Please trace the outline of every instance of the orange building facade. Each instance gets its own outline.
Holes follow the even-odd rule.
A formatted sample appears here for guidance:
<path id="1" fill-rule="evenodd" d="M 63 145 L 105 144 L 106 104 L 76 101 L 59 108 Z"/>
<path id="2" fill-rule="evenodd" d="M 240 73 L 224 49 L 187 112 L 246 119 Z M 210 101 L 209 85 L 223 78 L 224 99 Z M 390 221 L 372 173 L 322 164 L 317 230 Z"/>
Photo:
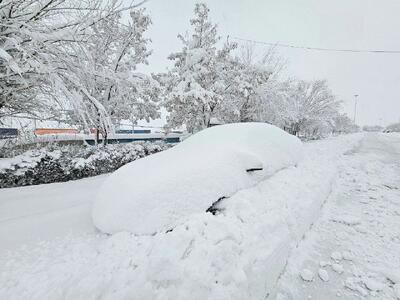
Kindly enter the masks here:
<path id="1" fill-rule="evenodd" d="M 38 128 L 34 130 L 35 135 L 58 134 L 76 134 L 80 132 L 76 129 L 70 128 L 64 128 L 66 129 L 60 128 Z"/>

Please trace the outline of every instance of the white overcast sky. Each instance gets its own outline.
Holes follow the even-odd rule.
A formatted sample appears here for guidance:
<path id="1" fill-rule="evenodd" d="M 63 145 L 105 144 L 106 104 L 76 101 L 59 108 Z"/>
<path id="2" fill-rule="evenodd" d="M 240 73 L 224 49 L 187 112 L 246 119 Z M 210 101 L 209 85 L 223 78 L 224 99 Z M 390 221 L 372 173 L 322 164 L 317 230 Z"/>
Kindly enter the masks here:
<path id="1" fill-rule="evenodd" d="M 221 37 L 227 35 L 268 42 L 277 42 L 316 47 L 335 48 L 400 50 L 400 0 L 274 0 L 215 0 L 205 2 L 209 5 L 212 21 L 218 24 Z M 352 118 L 354 107 L 353 94 L 360 94 L 357 117 L 357 124 L 385 124 L 400 120 L 400 54 L 372 54 L 319 52 L 294 49 L 279 49 L 279 53 L 289 60 L 286 73 L 302 79 L 313 79 L 326 78 L 335 94 L 344 101 L 346 111 Z M 181 45 L 177 37 L 177 33 L 183 33 L 189 29 L 189 20 L 193 14 L 193 8 L 196 1 L 190 0 L 150 0 L 145 4 L 154 22 L 147 35 L 152 39 L 153 53 L 148 71 L 163 71 L 170 64 L 166 58 L 170 53 L 180 49 Z"/>

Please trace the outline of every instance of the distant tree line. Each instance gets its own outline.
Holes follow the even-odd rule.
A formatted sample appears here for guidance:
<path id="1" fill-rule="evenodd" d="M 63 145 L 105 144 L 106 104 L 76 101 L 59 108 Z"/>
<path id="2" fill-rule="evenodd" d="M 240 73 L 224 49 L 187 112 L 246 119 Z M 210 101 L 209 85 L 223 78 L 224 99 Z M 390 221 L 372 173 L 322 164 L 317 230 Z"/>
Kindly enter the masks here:
<path id="1" fill-rule="evenodd" d="M 388 125 L 385 129 L 386 131 L 391 132 L 400 132 L 400 122 L 396 123 L 395 123 Z"/>

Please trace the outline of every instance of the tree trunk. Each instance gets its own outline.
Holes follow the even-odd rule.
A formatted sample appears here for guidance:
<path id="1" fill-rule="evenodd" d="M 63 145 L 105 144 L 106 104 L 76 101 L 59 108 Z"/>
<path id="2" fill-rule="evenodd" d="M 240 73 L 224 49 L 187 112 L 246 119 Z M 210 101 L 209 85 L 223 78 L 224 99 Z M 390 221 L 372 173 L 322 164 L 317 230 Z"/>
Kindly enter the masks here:
<path id="1" fill-rule="evenodd" d="M 250 116 L 249 109 L 250 111 L 250 96 L 247 96 L 245 101 L 240 110 L 240 122 L 251 122 L 252 120 L 252 118 Z"/>
<path id="2" fill-rule="evenodd" d="M 98 127 L 94 130 L 96 130 L 96 146 L 99 144 L 100 140 L 100 131 Z"/>
<path id="3" fill-rule="evenodd" d="M 108 133 L 106 128 L 103 128 L 103 145 L 107 145 L 108 144 L 108 140 L 107 136 L 108 138 Z"/>
<path id="4" fill-rule="evenodd" d="M 98 111 L 97 115 L 96 134 L 96 146 L 98 146 L 100 141 L 100 114 Z"/>

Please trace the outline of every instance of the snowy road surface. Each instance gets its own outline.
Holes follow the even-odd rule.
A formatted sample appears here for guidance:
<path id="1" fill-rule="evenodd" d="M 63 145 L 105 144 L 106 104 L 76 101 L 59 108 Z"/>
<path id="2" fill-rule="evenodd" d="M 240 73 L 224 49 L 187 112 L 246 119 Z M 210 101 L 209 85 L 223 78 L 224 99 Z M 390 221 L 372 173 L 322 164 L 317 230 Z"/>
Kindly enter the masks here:
<path id="1" fill-rule="evenodd" d="M 16 188 L 0 189 L 0 255 L 5 251 L 14 249 L 18 246 L 41 240 L 48 240 L 53 238 L 71 234 L 90 232 L 94 232 L 95 228 L 92 224 L 90 217 L 91 202 L 97 189 L 107 175 L 103 175 L 75 181 Z"/>
<path id="2" fill-rule="evenodd" d="M 91 200 L 98 187 L 107 175 L 71 182 L 0 190 L 0 299 L 251 299 L 263 299 L 269 294 L 268 299 L 400 299 L 400 135 L 368 134 L 363 139 L 360 135 L 335 138 L 307 144 L 308 158 L 296 168 L 282 171 L 253 188 L 239 192 L 224 203 L 226 211 L 220 216 L 202 214 L 187 221 L 170 233 L 149 237 L 136 237 L 125 232 L 109 237 L 95 231 L 90 218 Z"/>

